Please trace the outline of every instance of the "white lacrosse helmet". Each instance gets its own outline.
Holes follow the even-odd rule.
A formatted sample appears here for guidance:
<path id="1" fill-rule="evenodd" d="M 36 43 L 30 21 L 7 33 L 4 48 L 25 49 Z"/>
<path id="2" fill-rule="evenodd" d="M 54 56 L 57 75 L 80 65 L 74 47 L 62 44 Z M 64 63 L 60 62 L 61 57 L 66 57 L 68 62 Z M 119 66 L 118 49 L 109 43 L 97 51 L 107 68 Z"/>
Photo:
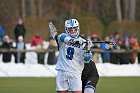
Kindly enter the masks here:
<path id="1" fill-rule="evenodd" d="M 68 34 L 73 38 L 78 38 L 79 36 L 80 30 L 79 26 L 79 22 L 75 19 L 68 19 L 70 20 L 66 20 L 65 23 L 65 30 L 67 34 Z"/>

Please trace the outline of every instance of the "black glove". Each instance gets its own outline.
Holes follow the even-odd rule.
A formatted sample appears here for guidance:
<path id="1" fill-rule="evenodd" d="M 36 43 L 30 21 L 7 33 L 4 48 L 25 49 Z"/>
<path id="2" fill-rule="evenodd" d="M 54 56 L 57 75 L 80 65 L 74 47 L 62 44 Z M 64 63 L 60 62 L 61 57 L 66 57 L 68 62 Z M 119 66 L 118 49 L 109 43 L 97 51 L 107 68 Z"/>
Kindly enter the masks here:
<path id="1" fill-rule="evenodd" d="M 76 47 L 80 46 L 80 42 L 78 41 L 73 41 L 72 46 Z"/>

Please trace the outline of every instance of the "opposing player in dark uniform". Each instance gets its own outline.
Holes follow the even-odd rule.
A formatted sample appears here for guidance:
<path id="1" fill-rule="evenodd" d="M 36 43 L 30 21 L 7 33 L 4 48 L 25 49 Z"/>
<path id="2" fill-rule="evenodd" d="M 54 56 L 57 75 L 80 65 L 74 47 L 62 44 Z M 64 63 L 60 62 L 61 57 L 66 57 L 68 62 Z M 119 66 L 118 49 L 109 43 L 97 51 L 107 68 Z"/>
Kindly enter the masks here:
<path id="1" fill-rule="evenodd" d="M 88 39 L 87 41 L 87 46 L 85 48 L 86 52 L 84 53 L 86 54 L 85 59 L 86 60 L 83 71 L 82 72 L 82 77 L 81 75 L 82 83 L 82 93 L 95 93 L 97 82 L 98 84 L 99 76 L 95 63 L 91 58 L 92 54 L 90 49 L 91 47 L 90 48 L 90 43 Z M 105 43 L 115 46 L 113 45 L 117 45 L 113 42 L 109 42 L 111 41 L 107 42 L 109 41 L 101 41 L 97 42 L 91 42 L 94 43 Z"/>

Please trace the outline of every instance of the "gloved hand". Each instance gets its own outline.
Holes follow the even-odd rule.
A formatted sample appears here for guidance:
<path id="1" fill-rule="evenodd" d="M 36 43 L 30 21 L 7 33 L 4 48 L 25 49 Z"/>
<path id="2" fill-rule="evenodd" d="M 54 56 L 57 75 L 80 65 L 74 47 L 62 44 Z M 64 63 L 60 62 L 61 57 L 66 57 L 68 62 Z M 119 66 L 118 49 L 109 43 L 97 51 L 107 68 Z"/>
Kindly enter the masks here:
<path id="1" fill-rule="evenodd" d="M 85 50 L 83 56 L 85 63 L 89 63 L 90 61 L 91 59 L 92 61 L 92 55 L 91 50 Z"/>
<path id="2" fill-rule="evenodd" d="M 80 46 L 80 45 L 79 41 L 73 41 L 72 46 L 76 47 Z"/>
<path id="3" fill-rule="evenodd" d="M 83 45 L 84 41 L 80 39 L 74 39 L 73 42 L 72 46 L 78 47 L 79 46 Z"/>
<path id="4" fill-rule="evenodd" d="M 88 55 L 84 57 L 85 62 L 86 61 L 90 61 L 91 60 L 91 56 L 89 55 Z"/>

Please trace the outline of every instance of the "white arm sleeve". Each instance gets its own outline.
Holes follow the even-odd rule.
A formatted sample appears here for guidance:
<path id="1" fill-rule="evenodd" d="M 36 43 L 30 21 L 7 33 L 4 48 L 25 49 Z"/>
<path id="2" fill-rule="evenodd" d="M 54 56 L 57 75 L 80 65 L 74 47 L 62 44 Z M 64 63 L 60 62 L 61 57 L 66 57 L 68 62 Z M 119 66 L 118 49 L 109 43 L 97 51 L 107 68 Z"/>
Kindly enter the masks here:
<path id="1" fill-rule="evenodd" d="M 65 43 L 67 43 L 72 39 L 69 37 L 65 37 L 64 40 Z"/>
<path id="2" fill-rule="evenodd" d="M 67 43 L 72 39 L 64 33 L 63 33 L 58 36 L 58 40 L 61 42 Z"/>

